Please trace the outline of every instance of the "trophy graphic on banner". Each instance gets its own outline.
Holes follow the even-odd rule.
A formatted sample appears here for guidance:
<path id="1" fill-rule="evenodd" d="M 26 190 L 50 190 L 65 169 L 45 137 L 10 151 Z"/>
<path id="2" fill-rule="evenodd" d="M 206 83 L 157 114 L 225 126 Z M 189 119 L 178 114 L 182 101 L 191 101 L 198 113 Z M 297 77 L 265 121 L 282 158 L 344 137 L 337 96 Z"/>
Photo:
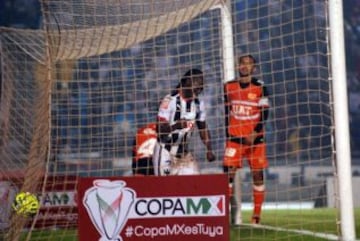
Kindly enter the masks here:
<path id="1" fill-rule="evenodd" d="M 109 181 L 111 180 L 98 179 L 93 182 L 93 186 L 86 191 L 83 199 L 83 203 L 89 215 L 92 222 L 101 236 L 100 241 L 120 241 L 124 240 L 120 237 L 120 233 L 127 220 L 129 212 L 135 200 L 135 194 L 134 190 L 126 187 L 126 182 L 119 180 Z"/>

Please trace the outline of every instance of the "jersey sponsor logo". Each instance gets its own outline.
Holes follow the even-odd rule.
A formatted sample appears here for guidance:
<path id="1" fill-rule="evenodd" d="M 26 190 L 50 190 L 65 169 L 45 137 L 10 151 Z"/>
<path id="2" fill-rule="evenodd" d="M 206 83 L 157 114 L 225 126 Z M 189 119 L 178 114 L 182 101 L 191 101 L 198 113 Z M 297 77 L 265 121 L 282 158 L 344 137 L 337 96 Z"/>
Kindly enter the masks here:
<path id="1" fill-rule="evenodd" d="M 162 163 L 160 167 L 162 173 L 164 173 L 161 175 L 166 175 L 164 176 L 170 175 L 171 171 L 171 160 L 164 160 L 166 161 L 162 161 Z"/>
<path id="2" fill-rule="evenodd" d="M 249 100 L 255 100 L 257 96 L 255 93 L 248 93 L 248 96 L 247 96 Z"/>
<path id="3" fill-rule="evenodd" d="M 232 108 L 232 112 L 236 115 L 246 116 L 250 116 L 251 114 L 252 107 L 251 106 L 239 105 L 233 105 Z"/>
<path id="4" fill-rule="evenodd" d="M 156 131 L 154 129 L 150 128 L 146 128 L 143 130 L 143 134 L 148 135 L 155 135 L 153 136 L 157 135 Z"/>
<path id="5" fill-rule="evenodd" d="M 231 148 L 230 147 L 226 148 L 225 152 L 225 156 L 230 157 L 234 157 L 236 153 L 236 149 L 235 148 Z"/>

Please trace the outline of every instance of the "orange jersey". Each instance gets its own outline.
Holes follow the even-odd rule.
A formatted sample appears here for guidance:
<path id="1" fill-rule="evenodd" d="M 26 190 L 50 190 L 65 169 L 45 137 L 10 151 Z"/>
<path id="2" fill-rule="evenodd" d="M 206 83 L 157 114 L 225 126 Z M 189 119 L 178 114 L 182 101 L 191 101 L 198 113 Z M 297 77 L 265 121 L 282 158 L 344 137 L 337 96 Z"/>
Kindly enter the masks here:
<path id="1" fill-rule="evenodd" d="M 134 148 L 134 160 L 136 161 L 142 158 L 149 157 L 151 157 L 153 153 L 154 147 L 157 140 L 156 125 L 155 123 L 151 123 L 139 129 L 138 130 L 136 134 L 136 142 Z"/>
<path id="2" fill-rule="evenodd" d="M 252 132 L 253 132 L 258 123 L 261 122 L 262 108 L 269 108 L 269 102 L 267 94 L 261 81 L 253 78 L 251 82 L 245 87 L 241 87 L 239 81 L 233 81 L 226 83 L 224 87 L 224 91 L 226 99 L 225 104 L 228 111 L 228 121 L 227 126 L 228 130 L 228 134 L 235 137 L 246 137 Z M 263 133 L 260 130 L 259 135 Z"/>

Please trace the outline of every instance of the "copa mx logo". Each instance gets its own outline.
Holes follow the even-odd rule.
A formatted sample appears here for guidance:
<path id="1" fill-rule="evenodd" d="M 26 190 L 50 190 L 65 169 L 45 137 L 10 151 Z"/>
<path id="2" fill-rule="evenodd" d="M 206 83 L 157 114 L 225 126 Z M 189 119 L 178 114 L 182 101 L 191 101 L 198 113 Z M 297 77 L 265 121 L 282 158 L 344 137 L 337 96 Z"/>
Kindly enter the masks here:
<path id="1" fill-rule="evenodd" d="M 186 197 L 188 196 L 180 197 L 171 197 L 141 198 L 137 200 L 134 206 L 133 212 L 131 214 L 132 218 L 135 218 L 139 217 L 143 218 L 166 217 L 172 217 L 213 216 L 225 216 L 225 195 L 215 195 L 213 196 L 202 196 Z"/>
<path id="2" fill-rule="evenodd" d="M 200 175 L 183 177 L 179 176 L 157 177 L 148 178 L 142 177 L 135 178 L 103 179 L 87 178 L 79 183 L 78 194 L 81 201 L 78 208 L 79 212 L 79 240 L 102 240 L 116 240 L 120 241 L 131 240 L 138 241 L 151 239 L 155 241 L 170 240 L 192 240 L 201 241 L 211 237 L 216 237 L 219 241 L 228 239 L 228 202 L 226 194 L 227 179 L 220 179 L 222 184 L 214 188 L 214 184 L 210 189 L 206 184 L 210 181 Z M 196 183 L 193 188 L 189 183 Z"/>
<path id="3" fill-rule="evenodd" d="M 101 240 L 122 240 L 119 235 L 128 218 L 128 215 L 134 202 L 135 196 L 134 190 L 126 187 L 126 182 L 119 180 L 112 181 L 108 180 L 98 179 L 93 181 L 93 186 L 86 191 L 84 196 L 82 202 L 85 207 L 93 225 L 94 225 L 101 236 Z"/>

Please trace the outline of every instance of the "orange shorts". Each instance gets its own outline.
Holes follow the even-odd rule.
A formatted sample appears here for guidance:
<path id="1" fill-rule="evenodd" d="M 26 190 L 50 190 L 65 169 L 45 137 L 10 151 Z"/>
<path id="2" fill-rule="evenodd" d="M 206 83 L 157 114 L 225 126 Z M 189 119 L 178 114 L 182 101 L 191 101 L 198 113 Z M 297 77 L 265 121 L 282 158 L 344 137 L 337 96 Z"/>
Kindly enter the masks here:
<path id="1" fill-rule="evenodd" d="M 237 142 L 227 141 L 225 150 L 224 159 L 224 166 L 235 167 L 239 168 L 243 167 L 243 159 L 247 159 L 250 169 L 263 169 L 268 167 L 268 161 L 266 155 L 266 147 L 265 143 L 260 143 L 252 146 L 236 143 Z"/>

